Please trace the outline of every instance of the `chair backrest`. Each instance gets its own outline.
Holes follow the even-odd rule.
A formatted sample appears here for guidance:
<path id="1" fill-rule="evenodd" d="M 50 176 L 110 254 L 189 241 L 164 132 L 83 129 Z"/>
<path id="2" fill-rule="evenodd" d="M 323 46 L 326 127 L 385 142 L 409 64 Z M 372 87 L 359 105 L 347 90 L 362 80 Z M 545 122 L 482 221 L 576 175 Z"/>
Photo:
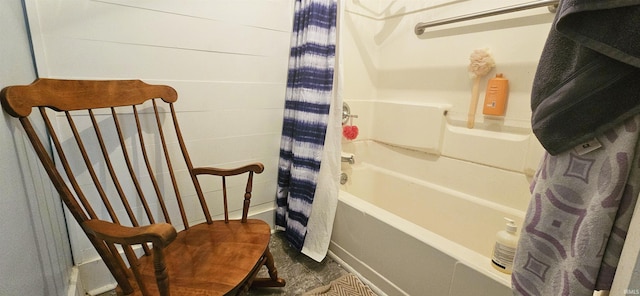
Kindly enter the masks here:
<path id="1" fill-rule="evenodd" d="M 139 226 L 163 222 L 172 224 L 178 228 L 188 228 L 192 220 L 205 220 L 212 224 L 212 216 L 204 194 L 192 166 L 177 120 L 174 104 L 177 99 L 177 93 L 172 87 L 160 85 L 150 85 L 138 80 L 99 81 L 39 79 L 30 85 L 5 87 L 0 94 L 0 100 L 5 111 L 20 120 L 31 143 L 60 196 L 78 223 L 93 219 L 101 219 L 128 226 Z M 125 287 L 129 284 L 125 277 L 128 272 L 125 263 L 114 246 L 89 236 L 90 240 L 120 285 Z M 43 139 L 30 120 L 32 116 L 41 116 L 48 136 Z M 187 215 L 194 213 L 187 208 L 199 202 L 203 213 L 191 218 Z M 214 214 L 223 213 L 228 220 L 226 191 L 224 187 L 222 210 L 215 210 Z M 243 205 L 243 220 L 247 220 L 248 198 Z M 148 245 L 142 245 L 146 255 L 150 254 Z M 185 200 L 186 195 L 192 199 Z"/>

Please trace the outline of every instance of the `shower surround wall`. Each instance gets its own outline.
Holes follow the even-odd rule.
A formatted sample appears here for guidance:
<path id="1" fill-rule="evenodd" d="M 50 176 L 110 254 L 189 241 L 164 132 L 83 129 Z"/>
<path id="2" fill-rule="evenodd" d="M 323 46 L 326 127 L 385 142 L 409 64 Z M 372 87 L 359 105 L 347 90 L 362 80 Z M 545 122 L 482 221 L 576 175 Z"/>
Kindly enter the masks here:
<path id="1" fill-rule="evenodd" d="M 361 135 L 356 141 L 344 143 L 344 150 L 357 150 L 361 142 L 373 140 L 389 146 L 404 146 L 386 138 L 380 131 L 387 125 L 397 126 L 397 133 L 419 138 L 426 132 L 419 120 L 420 115 L 399 111 L 394 114 L 389 105 L 437 105 L 447 109 L 444 126 L 440 135 L 430 132 L 429 136 L 440 137 L 440 147 L 415 155 L 437 163 L 447 157 L 469 162 L 469 168 L 456 173 L 456 181 L 446 186 L 466 189 L 471 195 L 510 195 L 510 199 L 518 201 L 517 210 L 525 211 L 528 203 L 528 188 L 509 189 L 510 184 L 496 180 L 490 175 L 478 175 L 473 167 L 479 165 L 520 175 L 524 185 L 536 169 L 543 150 L 531 132 L 529 99 L 534 73 L 554 15 L 546 7 L 427 29 L 423 35 L 416 36 L 413 29 L 417 23 L 457 16 L 505 6 L 503 1 L 360 1 L 347 1 L 343 31 L 342 49 L 345 57 L 345 99 L 351 106 L 352 112 L 360 117 L 354 121 L 360 126 Z M 472 81 L 467 70 L 470 52 L 478 48 L 489 48 L 496 62 L 496 67 L 481 81 L 480 96 L 474 129 L 465 128 L 471 93 Z M 502 73 L 511 82 L 506 114 L 503 118 L 482 116 L 482 104 L 487 81 L 497 73 Z M 468 179 L 484 179 L 487 183 L 504 184 L 484 192 L 466 185 Z M 529 1 L 514 1 L 510 4 L 524 3 Z"/>

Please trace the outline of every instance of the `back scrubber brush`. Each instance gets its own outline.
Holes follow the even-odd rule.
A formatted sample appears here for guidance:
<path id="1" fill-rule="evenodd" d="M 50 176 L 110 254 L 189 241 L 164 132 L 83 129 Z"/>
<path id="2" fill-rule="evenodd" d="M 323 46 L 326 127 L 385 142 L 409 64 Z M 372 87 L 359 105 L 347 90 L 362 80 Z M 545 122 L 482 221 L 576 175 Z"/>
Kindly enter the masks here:
<path id="1" fill-rule="evenodd" d="M 479 89 L 480 79 L 491 71 L 495 64 L 491 54 L 488 49 L 475 49 L 470 56 L 470 63 L 468 70 L 471 78 L 475 80 L 473 81 L 472 94 L 468 113 L 467 126 L 469 128 L 473 128 L 475 123 L 475 115 L 477 107 L 479 94 Z"/>

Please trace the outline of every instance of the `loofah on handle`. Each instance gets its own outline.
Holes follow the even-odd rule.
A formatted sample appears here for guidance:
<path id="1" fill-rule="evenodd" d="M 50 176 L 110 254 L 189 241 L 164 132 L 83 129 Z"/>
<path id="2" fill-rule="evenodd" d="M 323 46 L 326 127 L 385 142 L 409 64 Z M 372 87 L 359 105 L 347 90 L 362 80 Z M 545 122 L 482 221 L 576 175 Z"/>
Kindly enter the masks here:
<path id="1" fill-rule="evenodd" d="M 479 94 L 479 90 L 480 78 L 485 75 L 488 74 L 495 65 L 495 63 L 488 49 L 475 49 L 470 56 L 470 62 L 468 69 L 471 78 L 474 79 L 467 123 L 467 128 L 473 128 L 475 123 L 475 114 L 476 112 Z"/>
<path id="2" fill-rule="evenodd" d="M 472 52 L 470 56 L 470 63 L 468 69 L 471 78 L 478 78 L 484 76 L 489 73 L 494 66 L 495 66 L 495 62 L 489 50 L 490 49 L 484 49 L 477 49 Z"/>

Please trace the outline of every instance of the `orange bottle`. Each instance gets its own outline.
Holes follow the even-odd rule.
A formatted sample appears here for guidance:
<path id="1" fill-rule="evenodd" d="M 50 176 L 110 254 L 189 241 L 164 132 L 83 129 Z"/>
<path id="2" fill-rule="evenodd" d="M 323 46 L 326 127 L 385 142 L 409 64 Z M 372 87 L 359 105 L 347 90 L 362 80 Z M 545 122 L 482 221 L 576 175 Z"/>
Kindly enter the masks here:
<path id="1" fill-rule="evenodd" d="M 487 115 L 496 116 L 503 116 L 505 113 L 506 105 L 508 94 L 508 79 L 504 78 L 502 73 L 498 73 L 495 77 L 489 80 L 487 87 L 483 108 L 483 114 Z"/>

